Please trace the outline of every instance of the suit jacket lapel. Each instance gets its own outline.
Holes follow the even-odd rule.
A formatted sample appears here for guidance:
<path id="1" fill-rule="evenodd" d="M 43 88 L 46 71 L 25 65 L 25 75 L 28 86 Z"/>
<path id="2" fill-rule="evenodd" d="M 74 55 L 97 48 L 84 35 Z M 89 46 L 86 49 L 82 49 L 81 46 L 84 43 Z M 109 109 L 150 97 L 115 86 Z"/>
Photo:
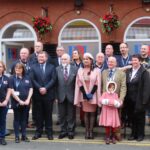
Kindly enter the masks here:
<path id="1" fill-rule="evenodd" d="M 73 69 L 71 65 L 70 64 L 70 68 L 68 78 L 67 83 L 71 77 L 71 73 L 73 72 L 72 68 Z"/>
<path id="2" fill-rule="evenodd" d="M 60 74 L 59 75 L 63 82 L 64 80 L 64 70 L 62 64 L 60 67 Z"/>

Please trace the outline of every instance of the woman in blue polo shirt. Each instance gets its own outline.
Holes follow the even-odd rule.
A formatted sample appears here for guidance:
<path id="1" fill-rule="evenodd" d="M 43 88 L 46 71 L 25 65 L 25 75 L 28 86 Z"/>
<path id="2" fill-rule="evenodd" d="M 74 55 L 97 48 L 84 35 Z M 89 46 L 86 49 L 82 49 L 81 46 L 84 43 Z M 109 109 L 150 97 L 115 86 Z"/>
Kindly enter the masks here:
<path id="1" fill-rule="evenodd" d="M 6 76 L 4 74 L 5 69 L 6 69 L 4 64 L 1 60 L 0 62 L 0 143 L 1 145 L 5 145 L 8 143 L 5 140 L 6 123 L 6 116 L 8 108 L 8 103 L 11 92 L 11 90 L 9 88 L 9 78 Z"/>
<path id="2" fill-rule="evenodd" d="M 10 86 L 12 90 L 12 103 L 11 103 L 14 113 L 14 123 L 15 141 L 16 143 L 20 143 L 19 130 L 21 126 L 21 131 L 22 135 L 21 139 L 22 141 L 29 142 L 29 140 L 26 135 L 26 123 L 27 119 L 28 109 L 30 102 L 31 97 L 33 93 L 33 90 L 30 78 L 29 77 L 25 75 L 25 69 L 23 64 L 21 63 L 17 63 L 14 70 L 14 73 L 10 80 Z"/>

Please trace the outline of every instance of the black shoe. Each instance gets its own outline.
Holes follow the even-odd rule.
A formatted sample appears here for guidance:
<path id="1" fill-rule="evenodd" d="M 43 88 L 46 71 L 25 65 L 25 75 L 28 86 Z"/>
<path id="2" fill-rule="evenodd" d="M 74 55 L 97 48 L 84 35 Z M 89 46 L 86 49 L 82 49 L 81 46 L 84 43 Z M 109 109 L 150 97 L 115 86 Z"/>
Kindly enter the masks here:
<path id="1" fill-rule="evenodd" d="M 74 139 L 74 134 L 73 133 L 69 133 L 68 135 L 68 139 Z"/>
<path id="2" fill-rule="evenodd" d="M 89 134 L 89 139 L 94 139 L 94 135 L 93 131 L 90 131 Z"/>
<path id="3" fill-rule="evenodd" d="M 139 137 L 135 140 L 139 142 L 144 140 L 144 137 L 142 136 Z"/>
<path id="4" fill-rule="evenodd" d="M 56 125 L 60 125 L 60 122 L 58 121 L 57 120 Z"/>
<path id="5" fill-rule="evenodd" d="M 53 135 L 49 135 L 47 136 L 48 140 L 53 140 Z"/>
<path id="6" fill-rule="evenodd" d="M 90 132 L 87 130 L 85 133 L 85 139 L 90 139 Z"/>
<path id="7" fill-rule="evenodd" d="M 67 133 L 61 133 L 58 137 L 58 139 L 62 139 L 67 136 Z"/>
<path id="8" fill-rule="evenodd" d="M 21 141 L 28 142 L 29 142 L 31 141 L 27 138 L 29 137 L 23 136 L 22 136 Z"/>
<path id="9" fill-rule="evenodd" d="M 135 137 L 131 135 L 128 139 L 129 141 L 136 140 L 136 137 Z"/>
<path id="10" fill-rule="evenodd" d="M 85 127 L 85 124 L 83 120 L 81 122 L 81 126 L 84 127 Z"/>
<path id="11" fill-rule="evenodd" d="M 35 134 L 32 138 L 32 140 L 36 140 L 42 137 L 40 136 L 42 135 L 36 134 Z"/>
<path id="12" fill-rule="evenodd" d="M 0 140 L 0 144 L 3 145 L 7 145 L 7 141 L 6 143 L 5 138 L 3 138 Z"/>
<path id="13" fill-rule="evenodd" d="M 19 137 L 16 137 L 15 139 L 15 143 L 20 143 L 20 141 Z"/>

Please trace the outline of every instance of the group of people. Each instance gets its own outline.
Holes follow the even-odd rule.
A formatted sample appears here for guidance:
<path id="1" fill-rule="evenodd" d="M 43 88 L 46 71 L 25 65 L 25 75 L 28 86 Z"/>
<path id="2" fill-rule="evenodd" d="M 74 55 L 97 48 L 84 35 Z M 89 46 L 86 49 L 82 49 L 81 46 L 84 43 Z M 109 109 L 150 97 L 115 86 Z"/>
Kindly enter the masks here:
<path id="1" fill-rule="evenodd" d="M 0 144 L 4 145 L 8 144 L 5 139 L 6 123 L 6 116 L 8 109 L 9 101 L 14 113 L 14 124 L 15 142 L 18 143 L 21 141 L 29 142 L 29 139 L 26 134 L 26 128 L 28 121 L 30 106 L 32 102 L 32 118 L 35 124 L 36 129 L 32 141 L 42 137 L 44 127 L 48 139 L 53 140 L 53 128 L 52 114 L 54 101 L 57 101 L 58 107 L 58 118 L 60 129 L 59 139 L 66 137 L 73 139 L 75 135 L 76 121 L 76 107 L 80 107 L 80 117 L 81 121 L 85 126 L 85 139 L 94 139 L 94 132 L 93 134 L 94 125 L 97 120 L 97 114 L 99 113 L 99 125 L 105 127 L 106 136 L 105 139 L 106 144 L 116 143 L 116 140 L 121 140 L 121 125 L 126 124 L 126 121 L 130 122 L 131 126 L 131 134 L 128 140 L 133 140 L 142 141 L 144 138 L 145 116 L 146 111 L 150 111 L 149 102 L 150 97 L 149 92 L 149 87 L 150 79 L 148 70 L 150 66 L 150 60 L 148 55 L 149 51 L 148 45 L 141 45 L 141 54 L 129 55 L 128 43 L 120 43 L 120 49 L 121 55 L 117 56 L 113 55 L 113 46 L 109 44 L 106 46 L 105 53 L 99 52 L 96 56 L 96 61 L 91 53 L 85 52 L 82 57 L 79 50 L 75 49 L 72 52 L 72 58 L 69 54 L 65 53 L 65 50 L 61 45 L 56 48 L 57 58 L 51 58 L 43 49 L 43 44 L 40 42 L 35 42 L 33 54 L 29 55 L 29 50 L 23 47 L 20 51 L 20 58 L 11 65 L 10 72 L 10 77 L 8 78 L 4 73 L 6 69 L 4 63 L 0 60 Z M 21 139 L 20 136 L 20 130 L 21 132 Z M 99 107 L 100 111 L 97 111 Z"/>

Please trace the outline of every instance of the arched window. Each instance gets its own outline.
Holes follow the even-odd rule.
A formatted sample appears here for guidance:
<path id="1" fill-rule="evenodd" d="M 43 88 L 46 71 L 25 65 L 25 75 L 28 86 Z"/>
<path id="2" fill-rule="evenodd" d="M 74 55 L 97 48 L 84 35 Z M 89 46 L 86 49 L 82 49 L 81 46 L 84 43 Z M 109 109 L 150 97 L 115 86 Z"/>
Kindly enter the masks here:
<path id="1" fill-rule="evenodd" d="M 0 47 L 1 51 L 0 55 L 0 59 L 4 61 L 6 65 L 7 71 L 7 73 L 11 65 L 15 60 L 19 58 L 19 52 L 22 47 L 26 47 L 30 49 L 33 47 L 35 41 L 37 41 L 37 37 L 35 32 L 33 28 L 28 24 L 22 21 L 15 21 L 7 24 L 1 29 L 0 34 Z"/>
<path id="2" fill-rule="evenodd" d="M 58 40 L 58 44 L 63 46 L 67 52 L 71 55 L 72 54 L 72 50 L 76 48 L 82 52 L 80 53 L 88 52 L 92 53 L 94 57 L 101 49 L 101 38 L 98 30 L 96 26 L 91 22 L 87 20 L 83 19 L 76 19 L 74 20 L 73 20 L 64 25 L 65 26 L 61 29 Z"/>
<path id="3" fill-rule="evenodd" d="M 150 45 L 150 17 L 143 17 L 139 18 L 133 21 L 127 28 L 125 32 L 124 39 L 124 41 L 128 43 L 130 49 L 130 53 L 132 54 L 135 53 L 139 53 L 140 51 L 141 44 L 146 44 Z"/>

